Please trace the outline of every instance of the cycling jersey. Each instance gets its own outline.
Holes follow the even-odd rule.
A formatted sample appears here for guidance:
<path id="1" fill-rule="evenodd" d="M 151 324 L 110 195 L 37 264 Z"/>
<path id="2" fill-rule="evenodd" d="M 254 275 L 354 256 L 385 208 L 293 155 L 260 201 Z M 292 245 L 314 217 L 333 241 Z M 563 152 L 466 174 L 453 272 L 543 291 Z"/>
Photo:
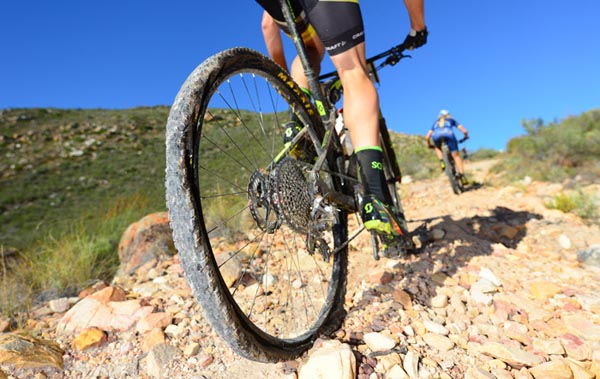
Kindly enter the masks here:
<path id="1" fill-rule="evenodd" d="M 450 152 L 454 152 L 458 151 L 458 144 L 453 129 L 458 127 L 460 124 L 455 121 L 451 116 L 447 116 L 445 117 L 441 117 L 433 124 L 431 128 L 433 141 L 437 147 L 440 147 L 441 141 L 444 139 L 446 139 Z"/>
<path id="2" fill-rule="evenodd" d="M 358 0 L 289 0 L 296 23 L 302 36 L 305 41 L 317 34 L 330 55 L 339 54 L 365 41 L 363 22 Z M 278 0 L 256 0 L 271 16 L 286 34 L 290 34 L 281 9 Z"/>

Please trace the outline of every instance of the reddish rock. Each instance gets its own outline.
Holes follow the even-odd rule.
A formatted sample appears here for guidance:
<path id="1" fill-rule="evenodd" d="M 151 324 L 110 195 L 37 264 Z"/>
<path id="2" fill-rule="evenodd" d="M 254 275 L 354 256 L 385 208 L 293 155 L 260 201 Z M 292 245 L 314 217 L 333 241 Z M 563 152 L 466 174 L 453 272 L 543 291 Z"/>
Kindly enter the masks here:
<path id="1" fill-rule="evenodd" d="M 146 216 L 130 225 L 123 234 L 118 247 L 119 258 L 121 263 L 119 275 L 130 274 L 146 263 L 156 259 L 159 261 L 166 256 L 172 256 L 176 254 L 172 239 L 172 231 L 169 224 L 168 212 L 158 212 Z"/>
<path id="2" fill-rule="evenodd" d="M 58 334 L 68 334 L 77 333 L 89 328 L 95 327 L 101 330 L 108 331 L 124 331 L 130 328 L 142 317 L 152 312 L 154 308 L 151 306 L 142 306 L 139 300 L 130 300 L 118 301 L 125 298 L 125 292 L 117 287 L 108 287 L 91 295 L 76 304 L 60 319 L 56 329 Z M 112 299 L 118 299 L 114 302 Z"/>
<path id="3" fill-rule="evenodd" d="M 158 312 L 154 313 L 151 313 L 142 317 L 138 322 L 136 326 L 136 331 L 141 334 L 146 332 L 155 328 L 164 328 L 171 324 L 173 318 L 170 314 L 163 312 Z"/>

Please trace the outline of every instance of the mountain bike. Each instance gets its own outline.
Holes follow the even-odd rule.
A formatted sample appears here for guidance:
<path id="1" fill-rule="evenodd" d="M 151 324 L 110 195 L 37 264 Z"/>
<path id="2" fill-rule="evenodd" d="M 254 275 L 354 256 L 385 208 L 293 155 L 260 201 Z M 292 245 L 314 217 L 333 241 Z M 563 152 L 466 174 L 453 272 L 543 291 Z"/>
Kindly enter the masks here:
<path id="1" fill-rule="evenodd" d="M 349 243 L 364 230 L 358 214 L 361 190 L 356 173 L 356 162 L 344 133 L 343 116 L 335 105 L 344 94 L 337 73 L 332 73 L 319 77 L 310 69 L 303 44 L 291 19 L 290 11 L 284 6 L 285 15 L 310 82 L 311 98 L 293 81 L 288 73 L 266 56 L 247 48 L 232 48 L 209 57 L 192 72 L 183 84 L 172 105 L 166 128 L 166 198 L 174 241 L 187 281 L 211 325 L 235 352 L 249 359 L 270 362 L 294 359 L 309 349 L 319 336 L 332 334 L 339 328 L 344 317 Z M 401 174 L 385 122 L 381 116 L 380 133 L 384 154 L 384 169 L 396 208 L 402 209 L 396 190 Z M 372 78 L 378 81 L 377 70 L 385 66 L 393 66 L 405 57 L 402 45 L 398 45 L 368 60 Z M 284 124 L 294 117 L 303 126 L 289 144 L 283 144 Z M 396 242 L 402 251 L 418 248 L 406 229 L 406 237 Z M 371 234 L 375 260 L 381 255 L 379 236 Z"/>
<path id="2" fill-rule="evenodd" d="M 461 175 L 456 168 L 455 161 L 451 153 L 445 138 L 440 139 L 440 147 L 442 151 L 442 155 L 445 168 L 444 169 L 445 173 L 449 179 L 451 187 L 454 193 L 458 195 L 465 191 L 465 186 L 462 181 Z M 458 141 L 459 144 L 467 140 L 467 138 L 464 138 Z"/>

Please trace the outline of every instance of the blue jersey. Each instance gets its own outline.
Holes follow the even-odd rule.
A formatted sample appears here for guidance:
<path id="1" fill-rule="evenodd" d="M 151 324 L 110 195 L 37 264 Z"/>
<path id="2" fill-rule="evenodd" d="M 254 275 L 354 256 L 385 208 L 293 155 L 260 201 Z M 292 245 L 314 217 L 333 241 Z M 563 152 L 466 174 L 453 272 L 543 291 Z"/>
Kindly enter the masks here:
<path id="1" fill-rule="evenodd" d="M 439 141 L 444 138 L 445 138 L 451 151 L 457 151 L 457 144 L 456 138 L 453 129 L 458 127 L 460 124 L 455 121 L 452 117 L 448 116 L 446 117 L 441 117 L 433 124 L 431 128 L 432 134 L 432 139 L 437 146 Z"/>

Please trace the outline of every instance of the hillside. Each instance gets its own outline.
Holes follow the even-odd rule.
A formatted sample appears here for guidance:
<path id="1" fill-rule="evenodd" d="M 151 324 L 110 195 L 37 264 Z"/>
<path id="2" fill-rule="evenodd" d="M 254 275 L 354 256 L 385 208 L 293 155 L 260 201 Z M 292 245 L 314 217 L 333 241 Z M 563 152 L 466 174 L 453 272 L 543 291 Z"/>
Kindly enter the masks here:
<path id="1" fill-rule="evenodd" d="M 397 260 L 385 259 L 374 261 L 371 255 L 368 234 L 352 242 L 350 253 L 350 275 L 346 300 L 347 317 L 342 327 L 331 339 L 350 346 L 358 366 L 357 378 L 600 378 L 600 286 L 597 279 L 600 274 L 600 228 L 586 224 L 577 216 L 547 209 L 543 202 L 563 190 L 562 186 L 534 181 L 517 183 L 501 188 L 485 186 L 457 196 L 452 193 L 446 179 L 441 175 L 433 179 L 402 185 L 405 210 L 411 221 L 411 230 L 424 222 L 439 235 L 421 254 Z M 113 378 L 242 378 L 291 379 L 318 358 L 314 350 L 296 361 L 276 364 L 261 364 L 237 357 L 211 329 L 191 296 L 176 256 L 134 276 L 119 278 L 113 283 L 123 288 L 128 299 L 136 299 L 172 316 L 157 337 L 155 332 L 109 332 L 95 347 L 82 351 L 76 350 L 75 334 L 57 335 L 56 330 L 64 314 L 64 308 L 53 312 L 57 303 L 39 305 L 28 325 L 39 336 L 57 343 L 65 351 L 63 368 L 17 369 L 8 364 L 0 367 L 13 377 L 76 378 L 102 377 Z M 488 170 L 496 162 L 485 161 L 469 165 L 474 177 L 481 182 L 495 181 Z M 381 350 L 364 336 L 372 335 L 390 337 L 394 347 Z M 319 366 L 331 376 L 338 360 L 321 356 Z M 68 305 L 82 300 L 70 299 Z M 137 330 L 146 330 L 138 323 Z"/>
<path id="2" fill-rule="evenodd" d="M 164 168 L 164 127 L 169 107 L 156 107 L 121 110 L 7 109 L 0 111 L 0 205 L 0 222 L 3 226 L 0 232 L 0 246 L 24 248 L 56 227 L 56 223 L 77 221 L 83 213 L 93 217 L 94 212 L 110 208 L 117 198 L 130 198 L 137 194 L 148 200 L 151 209 L 164 209 L 164 187 L 162 183 Z"/>

